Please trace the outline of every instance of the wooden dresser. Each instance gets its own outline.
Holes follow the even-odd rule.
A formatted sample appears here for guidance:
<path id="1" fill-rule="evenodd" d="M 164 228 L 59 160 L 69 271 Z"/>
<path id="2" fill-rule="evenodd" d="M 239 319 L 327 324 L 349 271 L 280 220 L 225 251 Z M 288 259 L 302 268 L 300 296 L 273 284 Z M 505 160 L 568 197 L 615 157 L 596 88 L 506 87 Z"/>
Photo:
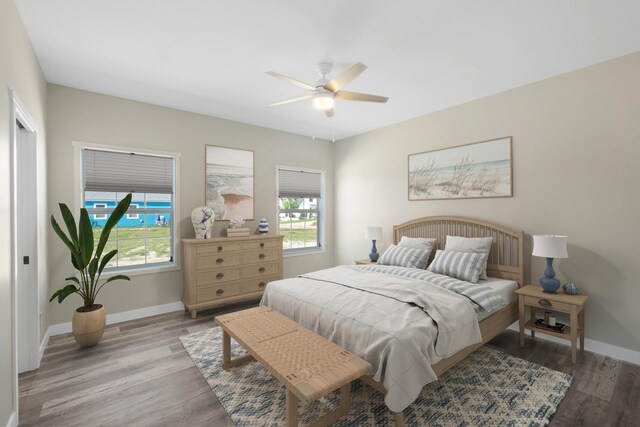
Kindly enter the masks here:
<path id="1" fill-rule="evenodd" d="M 281 279 L 283 272 L 282 241 L 283 235 L 253 235 L 248 237 L 229 238 L 225 237 L 202 240 L 192 239 L 182 239 L 183 263 L 183 302 L 186 310 L 190 311 L 193 318 L 197 315 L 196 311 L 221 305 L 240 301 L 260 298 L 266 285 L 271 281 Z"/>

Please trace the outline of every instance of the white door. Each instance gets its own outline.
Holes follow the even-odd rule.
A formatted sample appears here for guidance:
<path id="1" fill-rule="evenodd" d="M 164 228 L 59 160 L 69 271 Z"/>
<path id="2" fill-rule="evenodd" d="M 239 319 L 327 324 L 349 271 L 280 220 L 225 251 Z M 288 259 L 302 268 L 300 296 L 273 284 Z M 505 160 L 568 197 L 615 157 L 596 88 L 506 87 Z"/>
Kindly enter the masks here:
<path id="1" fill-rule="evenodd" d="M 16 120 L 15 171 L 16 185 L 15 204 L 16 202 L 15 245 L 17 305 L 16 310 L 18 332 L 17 336 L 18 350 L 18 373 L 36 369 L 39 361 L 39 329 L 40 311 L 38 299 L 37 218 L 37 150 L 35 132 L 30 132 Z"/>

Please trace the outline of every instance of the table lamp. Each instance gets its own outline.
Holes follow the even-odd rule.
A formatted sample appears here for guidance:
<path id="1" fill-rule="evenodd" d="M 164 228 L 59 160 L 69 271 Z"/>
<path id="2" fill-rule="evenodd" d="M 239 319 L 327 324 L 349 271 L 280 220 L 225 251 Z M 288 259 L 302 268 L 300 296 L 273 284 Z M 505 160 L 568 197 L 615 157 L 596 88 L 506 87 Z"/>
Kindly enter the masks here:
<path id="1" fill-rule="evenodd" d="M 382 239 L 382 227 L 372 226 L 366 226 L 365 239 L 368 240 L 372 240 L 372 248 L 369 257 L 372 262 L 377 262 L 379 255 L 377 251 L 376 245 L 376 241 Z"/>
<path id="2" fill-rule="evenodd" d="M 557 235 L 533 235 L 533 256 L 542 257 L 546 258 L 547 262 L 547 266 L 543 277 L 538 281 L 546 293 L 555 294 L 560 285 L 560 281 L 555 278 L 555 273 L 553 269 L 553 258 L 568 258 L 567 247 L 567 236 Z"/>

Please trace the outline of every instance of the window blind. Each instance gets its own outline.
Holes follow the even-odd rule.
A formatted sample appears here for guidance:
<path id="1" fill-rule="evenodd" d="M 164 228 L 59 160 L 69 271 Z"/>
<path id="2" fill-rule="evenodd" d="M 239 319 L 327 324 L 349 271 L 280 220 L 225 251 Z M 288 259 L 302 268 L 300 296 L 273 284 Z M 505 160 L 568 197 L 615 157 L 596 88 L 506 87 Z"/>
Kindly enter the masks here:
<path id="1" fill-rule="evenodd" d="M 83 149 L 82 154 L 84 186 L 84 191 L 107 191 L 141 193 L 173 194 L 174 172 L 174 158 L 166 157 L 89 149 Z"/>
<path id="2" fill-rule="evenodd" d="M 321 197 L 321 173 L 308 172 L 279 169 L 279 197 L 293 197 L 316 198 Z"/>

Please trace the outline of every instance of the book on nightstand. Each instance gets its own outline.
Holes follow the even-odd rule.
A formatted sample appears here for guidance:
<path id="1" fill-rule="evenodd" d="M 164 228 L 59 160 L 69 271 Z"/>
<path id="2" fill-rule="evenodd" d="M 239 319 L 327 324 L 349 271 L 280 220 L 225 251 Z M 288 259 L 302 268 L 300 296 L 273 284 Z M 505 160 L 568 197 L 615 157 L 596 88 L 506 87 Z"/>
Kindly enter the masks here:
<path id="1" fill-rule="evenodd" d="M 536 328 L 544 330 L 546 330 L 558 333 L 564 333 L 565 329 L 566 329 L 566 325 L 562 323 L 556 322 L 555 326 L 553 326 L 547 323 L 542 319 L 538 319 L 535 323 Z"/>

